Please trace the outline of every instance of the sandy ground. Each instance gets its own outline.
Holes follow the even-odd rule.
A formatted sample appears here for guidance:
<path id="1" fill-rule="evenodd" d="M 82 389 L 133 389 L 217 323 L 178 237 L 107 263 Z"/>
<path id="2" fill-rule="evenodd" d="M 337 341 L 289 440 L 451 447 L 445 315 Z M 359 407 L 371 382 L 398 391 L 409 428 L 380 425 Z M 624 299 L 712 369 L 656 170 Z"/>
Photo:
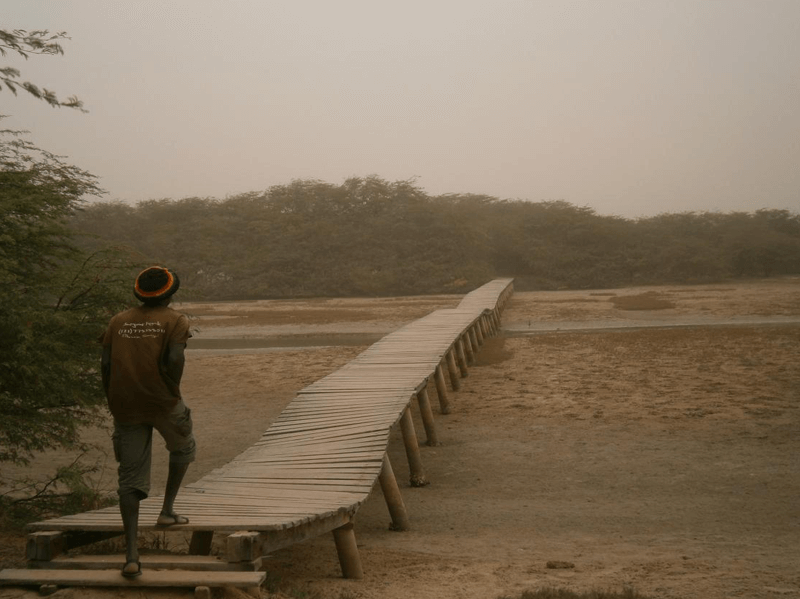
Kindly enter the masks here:
<path id="1" fill-rule="evenodd" d="M 263 596 L 398 599 L 408 597 L 494 598 L 544 586 L 560 586 L 574 590 L 634 588 L 647 596 L 671 598 L 800 597 L 800 279 L 697 286 L 515 294 L 503 318 L 507 334 L 487 341 L 460 392 L 451 394 L 452 414 L 436 416 L 441 446 L 422 448 L 429 486 L 411 489 L 399 431 L 388 448 L 414 528 L 402 534 L 388 530 L 389 516 L 379 488 L 357 514 L 356 530 L 366 577 L 360 581 L 342 580 L 330 535 L 274 553 L 265 561 L 268 577 Z M 194 415 L 201 456 L 188 475 L 192 481 L 250 446 L 298 390 L 355 357 L 364 346 L 280 350 L 190 350 L 183 388 Z M 457 295 L 428 298 L 356 299 L 183 305 L 196 319 L 197 339 L 243 336 L 327 335 L 386 332 L 431 310 L 458 304 Z M 191 597 L 191 591 L 135 591 L 62 589 L 55 596 L 103 599 L 114 596 Z M 627 310 L 619 299 L 643 297 L 671 306 L 656 310 Z M 185 538 L 163 536 L 142 541 L 185 551 Z M 157 450 L 154 476 L 156 488 L 164 483 L 163 450 Z M 5 588 L 0 597 L 34 597 L 31 590 Z M 15 541 L 8 538 L 4 564 L 13 565 Z M 113 488 L 112 464 L 98 486 Z M 548 561 L 568 562 L 572 568 L 547 568 Z M 89 433 L 102 446 L 105 432 Z M 53 463 L 51 455 L 31 470 Z"/>

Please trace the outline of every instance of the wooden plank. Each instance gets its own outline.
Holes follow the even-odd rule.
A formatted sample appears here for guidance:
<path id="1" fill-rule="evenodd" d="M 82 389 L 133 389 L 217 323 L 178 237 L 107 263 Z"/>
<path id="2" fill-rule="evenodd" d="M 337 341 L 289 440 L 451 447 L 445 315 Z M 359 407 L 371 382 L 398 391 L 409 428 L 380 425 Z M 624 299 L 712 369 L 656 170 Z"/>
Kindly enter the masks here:
<path id="1" fill-rule="evenodd" d="M 370 441 L 385 438 L 388 442 L 389 429 L 382 431 L 369 430 L 356 434 L 348 433 L 342 434 L 341 430 L 320 432 L 312 435 L 307 435 L 286 433 L 282 435 L 271 435 L 265 436 L 253 447 L 259 449 L 267 450 L 271 447 L 284 446 L 298 447 L 314 445 L 319 443 L 342 442 L 356 442 L 362 440 L 368 440 Z"/>
<path id="2" fill-rule="evenodd" d="M 332 419 L 328 418 L 314 419 L 303 419 L 291 420 L 284 422 L 276 422 L 270 429 L 271 434 L 277 434 L 287 432 L 327 429 L 335 429 L 350 428 L 356 426 L 371 428 L 371 430 L 384 430 L 390 427 L 396 420 L 395 416 L 402 415 L 395 412 L 390 417 L 378 416 L 364 416 L 356 418 L 352 418 Z"/>
<path id="3" fill-rule="evenodd" d="M 389 430 L 388 426 L 383 428 L 372 426 L 359 426 L 349 427 L 339 427 L 314 431 L 306 431 L 302 433 L 287 431 L 274 432 L 268 431 L 263 438 L 268 439 L 277 439 L 282 438 L 288 442 L 292 442 L 297 437 L 305 437 L 305 441 L 339 438 L 344 439 L 349 439 L 368 434 L 385 434 L 388 436 Z"/>
<path id="4" fill-rule="evenodd" d="M 365 480 L 370 477 L 370 473 L 362 469 L 339 469 L 335 470 L 315 469 L 290 469 L 292 468 L 278 469 L 270 469 L 269 473 L 259 479 L 264 481 L 284 479 L 329 480 L 343 480 L 352 481 Z M 194 483 L 191 488 L 203 488 L 202 484 Z"/>
<path id="5" fill-rule="evenodd" d="M 362 492 L 369 493 L 373 486 L 368 482 L 341 482 L 343 483 L 318 481 L 309 482 L 285 480 L 277 480 L 262 484 L 261 488 L 263 492 L 278 493 L 283 489 L 290 491 L 312 491 L 327 492 L 358 493 Z M 211 489 L 207 489 L 204 494 L 215 495 L 226 495 L 224 491 L 218 491 Z"/>
<path id="6" fill-rule="evenodd" d="M 381 448 L 373 451 L 355 451 L 347 452 L 341 451 L 321 452 L 318 454 L 274 454 L 251 460 L 246 464 L 275 464 L 280 463 L 293 464 L 305 463 L 311 461 L 346 463 L 364 461 L 372 461 L 380 458 L 386 449 Z"/>
<path id="7" fill-rule="evenodd" d="M 402 408 L 407 404 L 408 399 L 377 405 L 371 404 L 355 404 L 333 405 L 322 404 L 312 405 L 300 405 L 284 410 L 278 420 L 311 416 L 318 417 L 358 416 L 368 414 L 386 414 Z"/>
<path id="8" fill-rule="evenodd" d="M 121 576 L 120 571 L 108 570 L 51 570 L 5 569 L 0 572 L 0 584 L 11 585 L 40 585 L 87 586 L 130 587 L 195 587 L 199 586 L 218 587 L 259 587 L 266 578 L 266 572 L 204 571 L 157 570 L 147 570 L 143 568 L 141 577 L 130 579 Z"/>
<path id="9" fill-rule="evenodd" d="M 290 415 L 279 419 L 274 422 L 270 428 L 272 431 L 291 426 L 324 423 L 330 426 L 352 426 L 376 422 L 385 422 L 388 426 L 392 424 L 396 415 L 404 410 L 406 406 L 399 406 L 391 410 L 381 411 L 377 413 L 363 413 L 355 414 L 341 413 L 335 416 L 331 415 Z"/>
<path id="10" fill-rule="evenodd" d="M 246 565 L 231 564 L 215 556 L 199 555 L 167 554 L 140 554 L 140 560 L 143 570 L 158 569 L 172 569 L 213 571 L 258 569 L 255 564 Z M 61 557 L 46 563 L 28 562 L 28 568 L 65 569 L 72 569 L 81 570 L 92 569 L 96 570 L 111 569 L 119 570 L 126 563 L 124 554 L 110 555 L 87 555 Z"/>
<path id="11" fill-rule="evenodd" d="M 385 448 L 385 440 L 381 438 L 373 439 L 325 443 L 318 443 L 311 445 L 277 445 L 262 451 L 254 451 L 246 455 L 245 454 L 218 470 L 225 470 L 232 464 L 246 464 L 252 460 L 258 460 L 265 455 L 271 456 L 294 455 L 315 455 L 327 451 L 343 454 L 366 451 L 376 451 Z"/>

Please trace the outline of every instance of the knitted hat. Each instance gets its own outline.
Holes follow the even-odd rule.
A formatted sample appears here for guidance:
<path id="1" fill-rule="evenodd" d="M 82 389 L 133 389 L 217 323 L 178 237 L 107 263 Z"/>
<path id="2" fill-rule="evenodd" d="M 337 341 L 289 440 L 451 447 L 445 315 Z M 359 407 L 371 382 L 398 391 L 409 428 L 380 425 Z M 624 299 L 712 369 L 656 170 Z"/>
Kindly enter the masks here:
<path id="1" fill-rule="evenodd" d="M 133 294 L 141 301 L 147 303 L 155 303 L 173 295 L 178 289 L 180 285 L 179 279 L 176 273 L 172 272 L 165 268 L 157 266 L 153 266 L 141 272 L 137 277 L 134 285 Z"/>

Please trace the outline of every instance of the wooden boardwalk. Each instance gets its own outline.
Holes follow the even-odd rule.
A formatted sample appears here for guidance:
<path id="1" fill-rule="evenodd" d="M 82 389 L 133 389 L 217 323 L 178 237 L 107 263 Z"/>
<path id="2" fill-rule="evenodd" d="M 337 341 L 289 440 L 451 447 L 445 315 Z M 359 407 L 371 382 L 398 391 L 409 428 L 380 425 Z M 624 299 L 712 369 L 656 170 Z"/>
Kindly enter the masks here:
<path id="1" fill-rule="evenodd" d="M 449 412 L 448 387 L 457 390 L 483 340 L 499 331 L 501 311 L 513 289 L 513 279 L 497 279 L 466 295 L 457 308 L 438 310 L 387 335 L 340 369 L 301 390 L 256 443 L 232 461 L 182 489 L 176 501 L 176 511 L 188 517 L 191 523 L 169 529 L 193 531 L 190 553 L 197 555 L 195 569 L 204 569 L 213 533 L 226 533 L 226 570 L 259 570 L 262 554 L 332 531 L 344 577 L 359 578 L 363 573 L 353 531 L 353 517 L 379 481 L 396 530 L 408 529 L 409 521 L 386 451 L 391 428 L 399 422 L 410 468 L 412 487 L 427 484 L 410 409 L 417 404 L 429 446 L 438 444 L 433 412 L 427 390 L 429 381 L 434 380 L 441 414 Z M 118 508 L 114 507 L 33 523 L 28 543 L 28 557 L 31 570 L 0 571 L 0 583 L 22 584 L 20 577 L 29 572 L 29 582 L 44 581 L 40 568 L 70 568 L 70 560 L 58 559 L 58 554 L 71 547 L 123 532 Z M 153 496 L 141 502 L 140 529 L 159 530 L 155 523 L 163 498 Z M 102 578 L 124 585 L 129 582 L 119 576 Z M 58 580 L 72 580 L 63 573 Z M 173 567 L 187 569 L 186 562 Z"/>

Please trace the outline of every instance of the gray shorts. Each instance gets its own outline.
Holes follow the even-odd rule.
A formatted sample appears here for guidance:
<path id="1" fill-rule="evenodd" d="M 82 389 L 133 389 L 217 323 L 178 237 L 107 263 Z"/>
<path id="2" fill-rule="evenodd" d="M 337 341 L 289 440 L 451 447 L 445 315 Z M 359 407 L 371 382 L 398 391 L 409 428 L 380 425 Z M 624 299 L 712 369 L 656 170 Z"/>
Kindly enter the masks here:
<path id="1" fill-rule="evenodd" d="M 195 461 L 196 446 L 192 431 L 191 411 L 181 400 L 170 413 L 146 423 L 136 424 L 126 424 L 115 421 L 112 438 L 115 456 L 118 463 L 119 494 L 132 493 L 137 494 L 141 500 L 149 494 L 150 482 L 153 428 L 159 431 L 170 454 L 169 463 L 183 464 Z"/>

